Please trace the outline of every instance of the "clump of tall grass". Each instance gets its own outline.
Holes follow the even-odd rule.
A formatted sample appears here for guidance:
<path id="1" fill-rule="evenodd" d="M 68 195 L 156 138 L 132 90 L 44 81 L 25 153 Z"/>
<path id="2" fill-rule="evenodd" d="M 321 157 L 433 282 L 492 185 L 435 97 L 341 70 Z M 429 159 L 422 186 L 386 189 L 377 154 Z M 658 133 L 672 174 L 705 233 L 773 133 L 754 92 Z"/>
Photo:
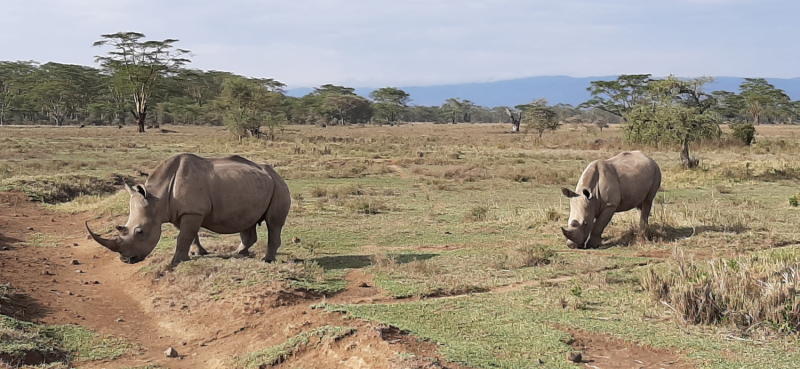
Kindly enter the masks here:
<path id="1" fill-rule="evenodd" d="M 665 266 L 649 268 L 640 278 L 641 286 L 656 298 L 674 309 L 685 321 L 695 324 L 709 324 L 732 325 L 746 333 L 762 328 L 782 332 L 797 332 L 800 328 L 800 261 L 753 256 L 697 262 L 688 259 L 677 251 Z"/>

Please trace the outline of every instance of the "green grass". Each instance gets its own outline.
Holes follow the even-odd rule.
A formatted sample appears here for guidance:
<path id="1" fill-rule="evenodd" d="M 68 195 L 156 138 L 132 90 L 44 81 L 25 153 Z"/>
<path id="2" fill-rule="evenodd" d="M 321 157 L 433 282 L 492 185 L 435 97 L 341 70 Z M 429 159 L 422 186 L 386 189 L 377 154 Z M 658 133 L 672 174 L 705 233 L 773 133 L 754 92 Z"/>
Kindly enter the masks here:
<path id="1" fill-rule="evenodd" d="M 64 137 L 59 131 L 42 128 L 11 130 L 0 146 L 0 181 L 5 186 L 25 184 L 36 197 L 50 196 L 53 178 L 71 178 L 58 173 L 103 179 L 118 173 L 133 177 L 138 169 L 149 173 L 156 164 L 174 153 L 187 151 L 207 156 L 222 156 L 234 153 L 262 162 L 272 163 L 290 186 L 294 202 L 283 235 L 278 264 L 266 265 L 257 261 L 265 252 L 266 229 L 259 228 L 259 242 L 252 250 L 257 259 L 231 259 L 224 256 L 239 244 L 238 235 L 212 235 L 201 239 L 214 255 L 194 260 L 164 274 L 164 265 L 173 255 L 176 229 L 165 224 L 163 238 L 142 271 L 157 276 L 157 287 L 201 294 L 203 304 L 273 287 L 334 293 L 345 288 L 344 275 L 353 268 L 375 276 L 375 285 L 395 297 L 415 296 L 429 298 L 413 303 L 335 307 L 352 315 L 392 324 L 445 344 L 440 348 L 448 359 L 479 368 L 520 368 L 532 366 L 569 367 L 562 354 L 570 349 L 564 328 L 577 328 L 659 348 L 679 350 L 701 367 L 724 368 L 755 367 L 790 367 L 797 354 L 794 336 L 742 338 L 725 326 L 688 325 L 638 287 L 642 264 L 659 265 L 677 249 L 699 264 L 715 257 L 768 256 L 790 263 L 800 261 L 798 250 L 786 246 L 800 239 L 800 230 L 795 223 L 798 209 L 788 203 L 800 184 L 800 136 L 796 127 L 759 127 L 758 144 L 751 147 L 703 145 L 692 149 L 704 168 L 682 171 L 675 148 L 632 147 L 622 144 L 615 126 L 600 133 L 562 129 L 538 141 L 527 135 L 502 135 L 508 127 L 485 125 L 416 125 L 397 127 L 290 127 L 275 141 L 246 139 L 241 142 L 215 127 L 180 127 L 181 135 L 140 134 L 135 140 L 113 128 L 84 130 L 92 138 Z M 651 239 L 637 238 L 638 210 L 616 215 L 604 233 L 607 249 L 568 251 L 559 229 L 568 222 L 569 206 L 559 187 L 572 188 L 588 162 L 630 149 L 642 149 L 660 163 L 664 180 L 651 217 Z M 98 218 L 91 222 L 98 232 L 110 232 L 127 217 L 128 195 L 122 192 L 82 196 L 50 207 L 62 212 L 89 212 Z M 497 293 L 498 287 L 525 283 L 526 289 Z M 550 263 L 527 263 L 536 252 L 542 252 Z M 55 242 L 35 235 L 32 243 L 44 246 Z M 468 294 L 450 299 L 433 299 L 429 296 Z"/>
<path id="2" fill-rule="evenodd" d="M 113 359 L 133 349 L 133 346 L 122 339 L 104 336 L 98 334 L 80 326 L 72 325 L 39 325 L 22 321 L 6 316 L 0 315 L 0 334 L 3 338 L 0 342 L 0 355 L 8 357 L 11 362 L 22 360 L 26 357 L 40 357 L 45 358 L 50 362 L 58 362 L 69 363 L 73 361 L 87 361 Z"/>
<path id="3" fill-rule="evenodd" d="M 334 341 L 355 333 L 355 329 L 346 327 L 330 326 L 323 326 L 291 337 L 283 343 L 269 347 L 265 349 L 247 354 L 234 360 L 233 367 L 240 369 L 252 369 L 259 368 L 263 366 L 274 366 L 280 364 L 290 357 L 303 350 L 312 349 L 328 341 Z"/>

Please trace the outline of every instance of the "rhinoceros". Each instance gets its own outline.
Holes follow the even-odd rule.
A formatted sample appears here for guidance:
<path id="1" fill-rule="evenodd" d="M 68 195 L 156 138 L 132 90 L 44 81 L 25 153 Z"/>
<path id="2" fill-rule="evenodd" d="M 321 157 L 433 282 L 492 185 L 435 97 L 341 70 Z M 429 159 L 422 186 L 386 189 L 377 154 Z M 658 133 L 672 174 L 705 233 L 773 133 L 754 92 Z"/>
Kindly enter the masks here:
<path id="1" fill-rule="evenodd" d="M 171 262 L 172 267 L 190 259 L 190 251 L 200 255 L 208 253 L 199 243 L 198 232 L 201 227 L 213 232 L 223 234 L 240 233 L 241 241 L 237 253 L 244 255 L 249 254 L 249 249 L 257 240 L 256 226 L 265 221 L 268 232 L 268 246 L 264 261 L 271 262 L 275 260 L 277 251 L 281 245 L 281 233 L 291 206 L 291 200 L 288 186 L 271 166 L 252 162 L 240 156 L 233 156 L 222 158 L 204 158 L 193 154 L 183 153 L 169 158 L 157 166 L 144 185 L 124 186 L 130 194 L 130 214 L 126 225 L 116 227 L 119 234 L 115 239 L 105 239 L 92 232 L 87 222 L 86 226 L 92 238 L 103 246 L 120 254 L 120 261 L 132 264 L 140 262 L 151 253 L 160 240 L 162 224 L 171 222 L 179 231 L 175 253 Z"/>
<path id="2" fill-rule="evenodd" d="M 592 248 L 600 246 L 602 233 L 615 213 L 627 211 L 637 207 L 640 211 L 640 232 L 646 229 L 653 201 L 661 185 L 661 169 L 655 161 L 640 151 L 622 153 L 606 160 L 596 160 L 589 164 L 583 172 L 574 192 L 562 187 L 562 194 L 570 199 L 570 215 L 567 229 L 561 228 L 562 232 L 567 239 L 567 245 L 571 248 Z"/>

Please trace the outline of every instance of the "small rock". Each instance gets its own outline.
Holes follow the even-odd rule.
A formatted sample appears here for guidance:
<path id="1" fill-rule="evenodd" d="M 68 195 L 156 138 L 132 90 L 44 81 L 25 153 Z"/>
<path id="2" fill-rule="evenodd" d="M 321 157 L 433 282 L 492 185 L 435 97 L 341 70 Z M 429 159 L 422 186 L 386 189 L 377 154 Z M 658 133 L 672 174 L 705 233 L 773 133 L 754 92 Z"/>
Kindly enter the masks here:
<path id="1" fill-rule="evenodd" d="M 166 357 L 171 358 L 175 358 L 179 356 L 178 352 L 174 349 L 175 348 L 169 347 L 164 353 Z"/>
<path id="2" fill-rule="evenodd" d="M 449 231 L 445 231 L 444 234 L 449 235 L 453 233 Z"/>
<path id="3" fill-rule="evenodd" d="M 56 221 L 52 218 L 51 217 L 51 222 L 55 222 Z"/>
<path id="4" fill-rule="evenodd" d="M 4 251 L 10 250 L 9 249 L 9 247 L 4 245 L 1 249 Z"/>
<path id="5" fill-rule="evenodd" d="M 71 262 L 72 265 L 78 265 L 81 263 L 76 259 L 72 259 Z"/>
<path id="6" fill-rule="evenodd" d="M 117 323 L 124 322 L 124 320 L 120 318 L 119 318 L 115 320 Z"/>
<path id="7" fill-rule="evenodd" d="M 540 359 L 537 359 L 539 365 L 545 364 L 544 363 L 544 361 L 543 360 L 539 358 Z"/>
<path id="8" fill-rule="evenodd" d="M 566 357 L 568 361 L 576 363 L 581 363 L 582 361 L 582 354 L 579 352 L 569 352 Z"/>
<path id="9" fill-rule="evenodd" d="M 371 287 L 368 283 L 364 282 L 363 282 L 358 286 L 363 288 L 367 288 Z"/>
<path id="10" fill-rule="evenodd" d="M 96 280 L 91 283 L 94 284 L 97 285 L 95 284 L 100 284 L 100 282 Z"/>
<path id="11" fill-rule="evenodd" d="M 46 270 L 42 272 L 42 275 L 46 275 L 48 276 L 53 275 L 49 270 Z"/>
<path id="12" fill-rule="evenodd" d="M 75 272 L 81 274 L 79 273 L 84 273 L 82 270 L 78 269 L 76 269 Z"/>
<path id="13" fill-rule="evenodd" d="M 79 246 L 79 244 L 77 243 L 73 243 L 73 246 Z"/>
<path id="14" fill-rule="evenodd" d="M 66 293 L 71 296 L 75 295 L 74 294 L 73 292 L 69 291 Z"/>
<path id="15" fill-rule="evenodd" d="M 293 243 L 297 244 L 301 243 L 301 239 L 298 237 L 293 237 L 292 240 Z"/>
<path id="16" fill-rule="evenodd" d="M 35 229 L 32 227 L 28 227 L 27 230 L 32 231 Z"/>

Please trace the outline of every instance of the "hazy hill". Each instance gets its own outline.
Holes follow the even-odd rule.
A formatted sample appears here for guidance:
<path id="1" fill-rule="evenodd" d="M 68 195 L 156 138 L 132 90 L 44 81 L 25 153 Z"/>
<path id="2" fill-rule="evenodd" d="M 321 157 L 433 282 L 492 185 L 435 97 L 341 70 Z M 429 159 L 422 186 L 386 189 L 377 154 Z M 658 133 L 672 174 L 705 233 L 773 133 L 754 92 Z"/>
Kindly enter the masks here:
<path id="1" fill-rule="evenodd" d="M 532 100 L 544 97 L 552 104 L 562 103 L 576 105 L 589 99 L 589 94 L 586 90 L 592 80 L 613 80 L 615 76 L 577 78 L 565 76 L 541 76 L 501 81 L 478 83 L 469 83 L 450 85 L 428 86 L 414 86 L 398 87 L 410 94 L 414 105 L 441 105 L 446 99 L 456 97 L 470 100 L 479 105 L 488 107 L 503 106 L 512 106 L 528 102 Z M 784 79 L 768 78 L 769 82 L 782 89 L 793 99 L 800 99 L 800 78 Z M 708 86 L 707 91 L 722 90 L 738 92 L 738 87 L 744 78 L 736 77 L 717 77 L 716 81 Z M 299 97 L 311 92 L 312 88 L 298 88 L 287 91 L 289 95 Z M 357 88 L 356 92 L 362 96 L 367 96 L 376 88 Z"/>

